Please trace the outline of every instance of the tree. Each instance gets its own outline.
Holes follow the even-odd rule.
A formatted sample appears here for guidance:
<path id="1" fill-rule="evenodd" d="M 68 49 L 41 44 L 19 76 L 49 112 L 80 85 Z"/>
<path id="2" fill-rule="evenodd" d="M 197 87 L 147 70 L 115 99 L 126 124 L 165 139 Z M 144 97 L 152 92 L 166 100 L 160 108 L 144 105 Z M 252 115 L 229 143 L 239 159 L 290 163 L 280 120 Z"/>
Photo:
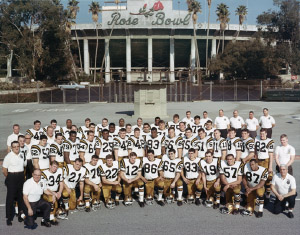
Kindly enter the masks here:
<path id="1" fill-rule="evenodd" d="M 94 78 L 94 84 L 96 81 L 96 69 L 97 61 L 98 45 L 98 19 L 99 15 L 98 15 L 100 11 L 100 6 L 98 2 L 96 2 L 92 1 L 91 5 L 89 5 L 89 12 L 93 13 L 92 14 L 92 20 L 94 21 L 96 29 L 96 46 L 95 57 L 95 61 Z"/>
<path id="2" fill-rule="evenodd" d="M 225 4 L 222 3 L 218 4 L 216 12 L 218 17 L 218 19 L 217 19 L 220 23 L 220 35 L 222 32 L 223 36 L 222 49 L 222 54 L 224 51 L 225 35 L 224 31 L 225 32 L 227 25 L 227 24 L 230 20 L 229 16 L 230 14 L 228 8 L 229 7 Z M 220 39 L 219 41 L 217 50 L 217 54 L 219 50 Z"/>
<path id="3" fill-rule="evenodd" d="M 207 31 L 206 46 L 206 76 L 208 73 L 208 40 L 209 34 L 210 22 L 210 18 L 211 6 L 212 0 L 207 0 L 208 8 L 209 8 L 208 17 L 208 22 Z"/>
<path id="4" fill-rule="evenodd" d="M 191 14 L 192 12 L 193 26 L 193 33 L 195 45 L 196 52 L 197 74 L 197 78 L 200 79 L 201 77 L 199 69 L 200 69 L 200 59 L 199 54 L 197 41 L 196 36 L 196 28 L 197 20 L 198 18 L 197 13 L 201 13 L 201 6 L 200 2 L 199 2 L 195 0 L 187 0 L 188 10 Z"/>
<path id="5" fill-rule="evenodd" d="M 237 34 L 236 38 L 238 38 L 240 31 L 240 27 L 242 26 L 247 14 L 248 14 L 247 7 L 243 5 L 240 5 L 236 10 L 236 15 L 239 16 L 239 30 Z"/>

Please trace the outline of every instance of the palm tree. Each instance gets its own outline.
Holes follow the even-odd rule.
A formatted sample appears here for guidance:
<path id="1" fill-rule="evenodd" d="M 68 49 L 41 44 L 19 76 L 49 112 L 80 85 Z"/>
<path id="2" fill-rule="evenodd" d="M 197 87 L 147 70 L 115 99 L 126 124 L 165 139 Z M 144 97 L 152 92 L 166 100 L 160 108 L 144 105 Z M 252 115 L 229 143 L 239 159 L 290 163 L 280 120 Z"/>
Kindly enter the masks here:
<path id="1" fill-rule="evenodd" d="M 208 39 L 209 35 L 210 19 L 210 13 L 212 0 L 207 0 L 208 8 L 209 8 L 208 17 L 208 21 L 207 32 L 206 47 L 206 76 L 208 72 Z"/>
<path id="2" fill-rule="evenodd" d="M 228 6 L 225 4 L 221 3 L 219 4 L 218 4 L 216 12 L 218 17 L 218 19 L 217 19 L 220 23 L 220 35 L 222 32 L 223 36 L 222 50 L 222 54 L 224 51 L 225 35 L 224 33 L 226 29 L 228 23 L 230 19 L 229 17 L 230 13 L 229 14 Z M 219 49 L 220 39 L 219 41 L 217 50 L 217 54 Z"/>
<path id="3" fill-rule="evenodd" d="M 237 13 L 235 14 L 239 16 L 239 30 L 237 35 L 236 38 L 238 38 L 240 31 L 240 26 L 242 26 L 248 12 L 247 9 L 247 7 L 243 5 L 241 5 L 238 7 L 237 8 L 235 12 Z"/>
<path id="4" fill-rule="evenodd" d="M 199 55 L 197 42 L 196 35 L 196 26 L 198 17 L 197 14 L 198 12 L 201 13 L 201 3 L 196 0 L 187 0 L 188 10 L 191 14 L 192 13 L 193 24 L 194 38 L 196 52 L 197 68 L 197 78 L 200 78 L 199 70 L 200 68 L 200 59 Z"/>
<path id="5" fill-rule="evenodd" d="M 78 3 L 79 5 L 79 1 L 75 0 L 69 0 L 68 4 L 69 14 L 71 19 L 72 19 L 71 23 L 74 24 L 75 28 L 75 35 L 77 43 L 79 55 L 80 67 L 80 71 L 82 74 L 83 70 L 81 54 L 81 51 L 80 46 L 76 29 L 76 24 L 77 12 L 78 14 L 80 7 L 79 9 Z"/>
<path id="6" fill-rule="evenodd" d="M 93 13 L 92 14 L 92 19 L 95 24 L 96 28 L 96 46 L 95 57 L 95 61 L 94 78 L 94 84 L 96 81 L 96 69 L 97 61 L 98 45 L 98 21 L 100 9 L 100 6 L 98 2 L 96 2 L 92 1 L 91 5 L 89 5 L 89 12 Z"/>

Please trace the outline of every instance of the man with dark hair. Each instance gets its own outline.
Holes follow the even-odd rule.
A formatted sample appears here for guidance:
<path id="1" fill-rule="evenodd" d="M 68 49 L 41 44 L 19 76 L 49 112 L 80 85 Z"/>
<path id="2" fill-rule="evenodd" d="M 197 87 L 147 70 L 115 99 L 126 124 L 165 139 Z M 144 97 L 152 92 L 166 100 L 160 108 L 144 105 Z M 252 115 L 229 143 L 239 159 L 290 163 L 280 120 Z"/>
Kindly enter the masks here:
<path id="1" fill-rule="evenodd" d="M 19 124 L 14 124 L 13 127 L 13 132 L 12 134 L 8 136 L 7 141 L 7 152 L 8 154 L 11 150 L 11 144 L 13 141 L 17 141 L 18 140 L 18 136 L 23 134 L 20 133 L 20 128 Z"/>
<path id="2" fill-rule="evenodd" d="M 50 146 L 47 142 L 47 138 L 45 135 L 41 135 L 39 139 L 39 144 L 37 145 L 32 145 L 31 150 L 31 152 L 33 163 L 34 168 L 42 170 L 42 171 L 48 169 L 49 167 L 49 162 L 50 164 L 49 158 Z"/>
<path id="3" fill-rule="evenodd" d="M 31 144 L 38 144 L 40 139 L 40 136 L 43 135 L 44 135 L 44 131 L 41 127 L 41 122 L 39 120 L 35 120 L 37 121 L 34 121 L 34 127 L 30 129 L 27 130 L 26 133 L 30 134 L 31 138 L 32 138 L 31 142 L 33 143 Z"/>
<path id="4" fill-rule="evenodd" d="M 63 137 L 62 133 L 56 133 L 55 136 L 55 141 L 54 143 L 50 145 L 50 154 L 49 152 L 50 158 L 50 162 L 54 161 L 55 159 L 58 163 L 60 168 L 63 168 L 64 164 L 64 150 L 63 141 Z"/>
<path id="5" fill-rule="evenodd" d="M 262 128 L 266 129 L 267 133 L 267 138 L 272 138 L 272 130 L 275 126 L 275 120 L 271 115 L 270 117 L 269 112 L 267 108 L 264 108 L 263 111 L 263 116 L 261 116 L 259 120 L 259 124 L 261 127 Z"/>
<path id="6" fill-rule="evenodd" d="M 89 124 L 91 123 L 91 119 L 90 118 L 86 118 L 85 121 L 85 125 L 80 127 L 78 131 L 79 132 L 82 134 L 83 138 L 87 138 L 87 133 L 90 129 L 89 128 Z"/>

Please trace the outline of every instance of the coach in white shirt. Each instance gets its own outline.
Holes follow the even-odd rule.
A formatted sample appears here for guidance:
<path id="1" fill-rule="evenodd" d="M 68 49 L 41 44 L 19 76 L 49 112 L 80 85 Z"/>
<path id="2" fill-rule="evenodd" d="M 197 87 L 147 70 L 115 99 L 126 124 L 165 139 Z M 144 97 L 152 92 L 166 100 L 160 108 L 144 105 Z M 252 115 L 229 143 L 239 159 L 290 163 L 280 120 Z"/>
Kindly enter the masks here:
<path id="1" fill-rule="evenodd" d="M 236 136 L 241 138 L 241 130 L 244 126 L 245 128 L 245 123 L 243 118 L 238 115 L 238 111 L 236 110 L 234 110 L 233 115 L 234 116 L 230 118 L 230 125 L 233 129 L 234 127 L 236 131 Z"/>
<path id="2" fill-rule="evenodd" d="M 281 145 L 276 147 L 275 152 L 276 170 L 278 173 L 280 165 L 286 165 L 288 168 L 288 173 L 293 176 L 293 172 L 292 165 L 295 159 L 295 148 L 288 144 L 288 138 L 286 134 L 282 134 L 280 137 L 280 139 Z"/>
<path id="3" fill-rule="evenodd" d="M 260 117 L 259 121 L 259 125 L 263 128 L 267 129 L 267 138 L 272 138 L 272 128 L 276 127 L 275 126 L 275 121 L 273 117 L 269 115 L 268 110 L 269 109 L 265 108 L 264 107 L 263 112 L 264 115 Z"/>
<path id="4" fill-rule="evenodd" d="M 205 123 L 206 125 L 207 121 L 210 121 L 208 120 L 212 121 L 212 119 L 208 117 L 208 113 L 209 112 L 205 111 L 203 112 L 203 116 L 200 120 L 200 124 L 204 129 L 205 127 Z"/>
<path id="5" fill-rule="evenodd" d="M 286 165 L 280 165 L 280 173 L 278 173 L 273 177 L 271 185 L 271 189 L 275 195 L 276 196 L 276 200 L 274 204 L 274 214 L 278 214 L 282 212 L 283 212 L 287 202 L 288 202 L 288 212 L 287 216 L 290 218 L 294 218 L 293 211 L 293 209 L 295 205 L 295 200 L 297 195 L 296 190 L 296 182 L 294 177 L 289 174 L 288 174 Z"/>
<path id="6" fill-rule="evenodd" d="M 257 134 L 257 130 L 259 129 L 259 124 L 258 120 L 254 117 L 254 113 L 255 112 L 251 111 L 249 113 L 249 118 L 247 118 L 245 122 L 246 126 L 246 127 L 249 131 L 250 135 L 250 137 L 255 138 L 256 138 Z"/>
<path id="7" fill-rule="evenodd" d="M 21 135 L 23 135 L 18 131 L 20 131 L 20 127 L 19 124 L 14 124 L 13 127 L 13 132 L 12 134 L 8 136 L 7 141 L 7 152 L 9 153 L 11 150 L 11 143 L 14 141 L 18 141 L 18 136 Z"/>
<path id="8" fill-rule="evenodd" d="M 219 116 L 215 118 L 214 127 L 219 130 L 220 130 L 221 134 L 221 138 L 222 137 L 226 139 L 227 137 L 227 129 L 231 128 L 230 127 L 230 122 L 228 118 L 229 117 L 224 116 L 224 112 L 221 108 L 219 111 Z"/>

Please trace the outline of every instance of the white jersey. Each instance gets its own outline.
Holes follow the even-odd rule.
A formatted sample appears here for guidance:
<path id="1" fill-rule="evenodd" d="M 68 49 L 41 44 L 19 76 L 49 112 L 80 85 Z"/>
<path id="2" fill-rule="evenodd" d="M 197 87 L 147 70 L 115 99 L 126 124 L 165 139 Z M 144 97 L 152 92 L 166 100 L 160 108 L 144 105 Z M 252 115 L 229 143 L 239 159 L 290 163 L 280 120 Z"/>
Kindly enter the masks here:
<path id="1" fill-rule="evenodd" d="M 196 141 L 197 143 L 197 138 L 193 136 L 189 138 L 188 139 L 185 135 L 182 139 L 181 143 L 183 151 L 182 152 L 182 157 L 188 157 L 188 152 L 190 148 L 192 148 L 196 149 L 197 148 Z"/>
<path id="2" fill-rule="evenodd" d="M 119 137 L 119 135 L 117 131 L 116 130 L 113 132 L 109 132 L 109 136 L 110 138 L 114 138 Z"/>
<path id="3" fill-rule="evenodd" d="M 82 134 L 82 138 L 85 139 L 87 139 L 87 132 L 91 131 L 90 130 L 89 128 L 85 126 L 81 126 L 78 131 L 78 132 Z"/>
<path id="4" fill-rule="evenodd" d="M 140 136 L 137 138 L 133 136 L 133 137 L 128 138 L 128 150 L 132 150 L 131 151 L 136 153 L 138 157 L 144 157 L 145 153 L 144 152 L 145 145 L 145 141 L 143 137 L 141 136 Z"/>
<path id="5" fill-rule="evenodd" d="M 181 122 L 174 123 L 176 122 L 170 121 L 167 123 L 167 128 L 168 128 L 172 127 L 176 130 L 174 131 L 179 130 L 179 123 Z"/>
<path id="6" fill-rule="evenodd" d="M 54 143 L 50 145 L 50 151 L 49 155 L 51 156 L 55 156 L 55 160 L 60 163 L 63 163 L 64 161 L 64 148 L 63 144 L 60 144 L 60 145 L 56 142 L 54 142 Z"/>
<path id="7" fill-rule="evenodd" d="M 213 155 L 214 157 L 219 158 L 222 156 L 222 151 L 227 151 L 227 141 L 222 137 L 218 140 L 214 138 L 213 141 L 214 150 Z"/>
<path id="8" fill-rule="evenodd" d="M 133 125 L 132 128 L 133 132 L 135 128 L 139 128 L 142 133 L 143 130 L 143 125 L 140 126 L 140 127 L 137 125 Z"/>
<path id="9" fill-rule="evenodd" d="M 272 139 L 268 138 L 264 140 L 259 139 L 261 138 L 256 138 L 258 139 L 255 139 L 255 146 L 256 154 L 258 158 L 258 159 L 262 160 L 263 159 L 268 159 L 269 157 L 269 153 L 273 153 L 274 149 L 274 141 Z"/>
<path id="10" fill-rule="evenodd" d="M 205 130 L 207 136 L 209 136 L 213 137 L 213 134 L 215 130 L 215 128 L 211 128 L 210 130 L 206 129 Z"/>
<path id="11" fill-rule="evenodd" d="M 37 145 L 32 145 L 31 150 L 32 160 L 37 159 L 39 160 L 38 163 L 41 170 L 44 170 L 49 168 L 49 157 L 50 147 L 47 143 L 45 146 Z"/>
<path id="12" fill-rule="evenodd" d="M 150 137 L 152 136 L 147 136 L 146 139 L 146 146 L 148 149 L 152 149 L 154 151 L 154 155 L 157 156 L 163 155 L 162 154 L 162 148 L 164 145 L 164 143 L 165 137 L 161 135 L 159 137 L 159 135 L 155 138 Z"/>
<path id="13" fill-rule="evenodd" d="M 66 127 L 62 127 L 62 134 L 65 136 L 67 133 L 68 135 L 71 130 L 72 129 L 69 129 L 65 126 Z"/>
<path id="14" fill-rule="evenodd" d="M 32 159 L 31 150 L 32 143 L 28 144 L 25 143 L 25 145 L 28 149 L 27 156 L 26 154 L 27 160 Z"/>
<path id="15" fill-rule="evenodd" d="M 227 154 L 232 154 L 235 159 L 237 155 L 237 151 L 241 151 L 242 147 L 242 142 L 239 137 L 236 137 L 232 139 L 228 138 L 226 139 L 227 143 Z"/>
<path id="16" fill-rule="evenodd" d="M 124 172 L 125 177 L 128 179 L 133 179 L 137 176 L 138 172 L 141 172 L 142 168 L 142 161 L 138 158 L 137 157 L 134 164 L 131 164 L 129 160 L 130 159 L 125 158 L 121 160 L 120 166 L 120 170 Z"/>
<path id="17" fill-rule="evenodd" d="M 79 132 L 76 132 L 76 139 L 80 141 L 82 138 L 83 140 L 83 134 Z M 66 133 L 64 136 L 66 140 L 68 140 L 70 136 L 69 133 Z"/>
<path id="18" fill-rule="evenodd" d="M 118 150 L 118 157 L 124 157 L 128 156 L 128 146 L 129 142 L 127 137 L 126 136 L 123 140 L 121 137 L 115 137 L 114 140 L 114 150 Z"/>
<path id="19" fill-rule="evenodd" d="M 108 130 L 109 128 L 108 124 L 107 126 L 103 126 L 102 124 L 98 124 L 96 128 L 99 136 L 102 136 L 102 132 L 104 129 Z"/>
<path id="20" fill-rule="evenodd" d="M 242 171 L 243 163 L 242 165 L 240 161 L 235 161 L 234 165 L 230 166 L 226 163 L 228 162 L 224 160 L 221 160 L 220 167 L 219 172 L 220 170 L 220 174 L 225 176 L 228 183 L 231 183 L 237 181 L 238 176 L 242 176 Z"/>
<path id="21" fill-rule="evenodd" d="M 198 151 L 198 156 L 199 158 L 203 158 L 205 157 L 205 153 L 209 150 L 213 150 L 213 138 L 209 136 L 206 136 L 206 137 L 202 139 L 199 137 L 195 142 L 195 147 Z"/>
<path id="22" fill-rule="evenodd" d="M 152 161 L 148 161 L 150 160 L 146 157 L 144 157 L 143 160 L 143 167 L 144 177 L 148 180 L 153 180 L 159 177 L 159 171 L 162 171 L 162 160 L 157 158 Z"/>
<path id="23" fill-rule="evenodd" d="M 99 158 L 101 159 L 105 159 L 107 155 L 112 154 L 114 145 L 113 139 L 109 137 L 108 140 L 103 139 L 105 138 L 100 138 L 99 141 L 100 150 L 100 154 Z"/>
<path id="24" fill-rule="evenodd" d="M 41 128 L 38 130 L 36 130 L 32 128 L 30 130 L 29 128 L 26 132 L 27 135 L 28 133 L 31 137 L 31 143 L 35 145 L 39 144 L 40 136 L 45 134 L 43 129 Z"/>
<path id="25" fill-rule="evenodd" d="M 211 121 L 213 120 L 210 118 L 201 118 L 200 121 L 200 126 L 201 124 L 204 128 L 206 123 L 206 122 L 210 120 Z"/>
<path id="26" fill-rule="evenodd" d="M 149 131 L 148 133 L 143 131 L 142 130 L 140 134 L 144 139 L 145 141 L 147 137 L 147 136 L 151 136 L 151 132 Z"/>
<path id="27" fill-rule="evenodd" d="M 97 161 L 99 162 L 94 166 L 92 164 L 88 163 L 87 162 L 84 166 L 88 171 L 87 175 L 86 179 L 87 178 L 92 182 L 98 185 L 99 183 L 100 185 L 101 179 L 100 172 L 100 168 L 99 168 L 101 161 Z"/>
<path id="28" fill-rule="evenodd" d="M 24 161 L 26 161 L 32 159 L 28 148 L 25 144 L 23 147 L 20 147 L 20 154 L 22 154 Z"/>
<path id="29" fill-rule="evenodd" d="M 76 186 L 78 182 L 83 182 L 87 176 L 88 175 L 88 171 L 85 167 L 81 167 L 78 171 L 75 170 L 72 164 L 67 164 L 64 168 L 64 183 L 71 189 L 75 189 Z"/>
<path id="30" fill-rule="evenodd" d="M 169 150 L 173 149 L 177 152 L 175 154 L 177 159 L 178 155 L 178 149 L 182 149 L 182 145 L 181 140 L 182 142 L 182 137 L 174 136 L 176 137 L 171 138 L 167 135 L 165 139 L 164 144 L 166 151 L 167 156 L 169 152 Z"/>
<path id="31" fill-rule="evenodd" d="M 63 135 L 63 129 L 59 126 L 57 125 L 55 129 L 53 129 L 54 136 L 58 133 L 62 133 Z M 48 126 L 45 126 L 43 129 L 45 133 L 46 133 Z"/>
<path id="32" fill-rule="evenodd" d="M 75 161 L 76 158 L 79 158 L 79 156 L 80 142 L 77 138 L 73 143 L 70 139 L 63 141 L 63 151 L 65 152 L 69 152 L 69 157 L 70 161 Z"/>
<path id="33" fill-rule="evenodd" d="M 219 176 L 219 170 L 220 158 L 213 158 L 213 161 L 211 163 L 207 163 L 205 160 L 201 160 L 199 166 L 200 164 L 200 171 L 205 173 L 206 179 L 208 181 L 212 181 L 218 178 Z"/>
<path id="34" fill-rule="evenodd" d="M 182 119 L 182 122 L 184 122 L 186 126 L 186 127 L 190 127 L 190 125 L 194 123 L 194 119 L 193 118 L 187 119 L 189 118 L 185 117 Z"/>
<path id="35" fill-rule="evenodd" d="M 245 140 L 241 139 L 242 141 L 242 145 L 241 150 L 242 154 L 241 155 L 241 159 L 243 159 L 247 157 L 250 153 L 254 153 L 255 151 L 255 143 L 253 138 L 250 137 Z"/>
<path id="36" fill-rule="evenodd" d="M 42 172 L 42 178 L 46 183 L 47 186 L 46 187 L 53 192 L 58 192 L 60 184 L 63 180 L 63 170 L 60 168 L 59 167 L 55 173 L 51 173 L 49 169 L 46 170 Z"/>
<path id="37" fill-rule="evenodd" d="M 126 129 L 126 126 L 121 127 L 119 126 L 115 126 L 115 129 L 118 134 L 120 130 L 121 129 L 123 128 Z"/>
<path id="38" fill-rule="evenodd" d="M 80 142 L 80 147 L 79 152 L 84 152 L 85 163 L 86 162 L 90 162 L 91 160 L 92 154 L 93 156 L 96 152 L 96 149 L 100 149 L 99 138 L 97 137 L 95 137 L 92 142 L 86 139 L 82 139 Z"/>
<path id="39" fill-rule="evenodd" d="M 248 187 L 254 187 L 259 184 L 261 180 L 262 180 L 266 181 L 268 177 L 268 169 L 265 168 L 261 166 L 258 166 L 258 170 L 257 171 L 253 171 L 251 168 L 249 163 L 248 163 L 244 166 L 243 171 L 243 175 L 247 176 L 246 177 Z"/>
<path id="40" fill-rule="evenodd" d="M 113 161 L 113 165 L 110 167 L 108 167 L 106 163 L 99 166 L 100 172 L 101 177 L 106 177 L 107 180 L 111 182 L 115 182 L 118 178 L 118 174 L 120 170 L 118 161 Z"/>
<path id="41" fill-rule="evenodd" d="M 55 141 L 55 136 L 54 135 L 51 137 L 47 135 L 46 134 L 47 138 L 47 143 L 50 145 L 54 143 Z"/>
<path id="42" fill-rule="evenodd" d="M 192 129 L 193 135 L 198 135 L 198 130 L 203 127 L 201 126 L 203 125 L 199 124 L 191 123 L 189 127 Z"/>
<path id="43" fill-rule="evenodd" d="M 197 178 L 199 174 L 199 164 L 200 160 L 199 158 L 195 158 L 192 162 L 189 157 L 184 157 L 183 160 L 183 166 L 185 170 L 185 177 L 188 179 L 197 179 Z"/>
<path id="44" fill-rule="evenodd" d="M 127 132 L 126 133 L 126 137 L 129 138 L 134 136 L 134 131 L 129 132 L 131 133 Z"/>
<path id="45" fill-rule="evenodd" d="M 176 129 L 175 131 L 175 135 L 183 138 L 185 135 L 185 131 L 181 131 L 180 129 Z"/>
<path id="46" fill-rule="evenodd" d="M 168 129 L 160 130 L 162 129 L 157 129 L 158 136 L 159 135 L 163 135 L 164 137 L 168 135 Z"/>
<path id="47" fill-rule="evenodd" d="M 176 173 L 180 173 L 183 167 L 183 163 L 180 158 L 176 158 L 172 160 L 166 155 L 165 154 L 162 158 L 163 166 L 164 178 L 174 179 L 176 175 Z"/>

